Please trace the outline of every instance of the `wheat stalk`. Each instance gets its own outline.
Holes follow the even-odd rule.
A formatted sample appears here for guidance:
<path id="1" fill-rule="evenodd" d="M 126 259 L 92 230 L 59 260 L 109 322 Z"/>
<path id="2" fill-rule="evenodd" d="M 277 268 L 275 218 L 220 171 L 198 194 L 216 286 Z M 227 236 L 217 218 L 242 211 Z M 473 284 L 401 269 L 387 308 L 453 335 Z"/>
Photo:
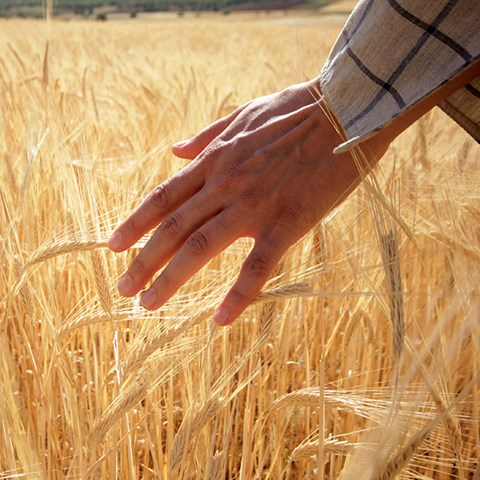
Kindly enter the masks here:
<path id="1" fill-rule="evenodd" d="M 378 474 L 437 479 L 478 477 L 480 390 L 478 383 L 459 404 L 456 397 L 479 369 L 480 347 L 478 329 L 480 258 L 478 243 L 478 146 L 437 113 L 398 138 L 374 171 L 359 159 L 363 185 L 284 255 L 281 266 L 251 307 L 226 329 L 216 326 L 210 317 L 235 280 L 254 241 L 242 238 L 216 257 L 157 312 L 144 311 L 138 299 L 118 298 L 114 284 L 153 234 L 153 230 L 123 254 L 107 253 L 104 238 L 156 186 L 187 166 L 171 153 L 170 145 L 254 97 L 282 88 L 278 81 L 297 83 L 297 71 L 316 72 L 315 58 L 327 54 L 340 29 L 325 16 L 295 14 L 295 36 L 289 21 L 234 13 L 228 17 L 174 18 L 141 15 L 134 21 L 98 23 L 0 19 L 0 371 L 0 477 L 62 480 L 66 478 L 177 479 L 369 479 Z M 392 310 L 403 308 L 409 319 L 405 344 L 424 349 L 420 370 L 415 357 L 402 351 L 399 366 L 391 337 L 397 321 L 397 353 L 400 349 L 399 323 Z M 417 448 L 408 442 L 440 412 L 438 422 Z M 261 44 L 258 63 L 272 65 L 265 70 L 248 68 L 250 55 Z M 295 45 L 295 69 L 284 45 Z M 392 385 L 392 371 L 398 371 L 398 390 Z M 401 193 L 396 202 L 389 199 L 393 191 Z M 237 72 L 249 71 L 246 80 Z"/>

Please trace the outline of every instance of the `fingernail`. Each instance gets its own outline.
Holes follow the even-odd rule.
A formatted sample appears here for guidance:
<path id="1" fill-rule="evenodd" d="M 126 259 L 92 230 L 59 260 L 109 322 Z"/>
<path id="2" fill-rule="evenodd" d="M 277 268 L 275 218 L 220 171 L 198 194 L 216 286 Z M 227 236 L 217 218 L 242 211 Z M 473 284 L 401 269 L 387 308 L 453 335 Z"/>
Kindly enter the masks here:
<path id="1" fill-rule="evenodd" d="M 111 237 L 108 242 L 107 245 L 111 250 L 116 250 L 120 248 L 121 248 L 122 242 L 122 236 L 120 232 L 115 232 Z"/>
<path id="2" fill-rule="evenodd" d="M 132 287 L 132 280 L 130 276 L 125 274 L 119 282 L 117 287 L 119 292 L 123 295 L 128 295 Z"/>
<path id="3" fill-rule="evenodd" d="M 178 142 L 177 142 L 172 145 L 172 146 L 176 148 L 180 148 L 184 146 L 187 142 L 187 140 L 183 140 Z"/>
<path id="4" fill-rule="evenodd" d="M 141 303 L 144 307 L 148 308 L 152 308 L 157 300 L 157 296 L 156 292 L 153 288 L 146 291 L 141 298 Z"/>
<path id="5" fill-rule="evenodd" d="M 228 322 L 230 311 L 227 306 L 220 306 L 216 311 L 213 316 L 213 320 L 219 325 L 226 325 Z"/>

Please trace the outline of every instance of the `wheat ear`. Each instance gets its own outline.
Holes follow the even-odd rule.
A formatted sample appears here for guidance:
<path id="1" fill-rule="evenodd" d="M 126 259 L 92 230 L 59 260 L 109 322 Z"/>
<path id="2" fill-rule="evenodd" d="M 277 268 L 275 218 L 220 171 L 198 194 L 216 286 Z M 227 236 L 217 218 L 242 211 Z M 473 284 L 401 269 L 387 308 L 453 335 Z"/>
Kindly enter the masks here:
<path id="1" fill-rule="evenodd" d="M 289 460 L 293 462 L 309 459 L 318 455 L 318 440 L 308 440 L 300 443 L 293 451 Z M 331 453 L 344 455 L 351 451 L 355 444 L 345 440 L 332 439 L 325 440 L 323 445 L 325 453 Z"/>
<path id="2" fill-rule="evenodd" d="M 416 451 L 426 438 L 432 429 L 447 417 L 453 407 L 466 397 L 471 390 L 473 386 L 477 384 L 479 376 L 475 375 L 460 393 L 456 397 L 454 402 L 450 405 L 448 409 L 437 414 L 427 425 L 414 435 L 410 441 L 405 446 L 401 448 L 397 454 L 392 457 L 383 470 L 381 470 L 375 480 L 393 480 L 397 475 L 409 461 Z"/>
<path id="3" fill-rule="evenodd" d="M 197 404 L 191 406 L 184 419 L 174 439 L 169 464 L 170 472 L 173 473 L 179 467 L 186 452 L 187 444 L 190 438 L 195 436 L 202 427 L 206 425 L 209 420 L 222 408 L 225 402 L 216 395 L 210 398 L 201 406 Z"/>
<path id="4" fill-rule="evenodd" d="M 381 236 L 381 253 L 386 273 L 387 289 L 390 301 L 391 317 L 393 332 L 393 345 L 397 364 L 398 366 L 403 347 L 405 335 L 405 319 L 401 279 L 397 234 L 393 230 L 387 234 Z"/>
<path id="5" fill-rule="evenodd" d="M 30 257 L 25 266 L 26 269 L 36 264 L 50 259 L 60 255 L 74 252 L 94 250 L 100 248 L 107 248 L 107 243 L 103 241 L 89 240 L 72 240 L 70 241 L 59 241 L 41 248 L 33 253 Z"/>
<path id="6" fill-rule="evenodd" d="M 146 380 L 142 375 L 138 375 L 136 381 L 131 383 L 127 388 L 122 389 L 118 396 L 107 408 L 95 424 L 91 431 L 89 439 L 89 445 L 92 449 L 104 439 L 108 432 L 121 416 L 127 412 L 141 401 L 147 395 L 148 389 L 148 385 Z"/>
<path id="7" fill-rule="evenodd" d="M 111 281 L 107 272 L 107 265 L 104 254 L 96 250 L 92 250 L 90 253 L 90 264 L 93 271 L 96 290 L 101 305 L 106 314 L 113 320 L 112 314 L 113 306 L 113 301 L 110 289 Z"/>

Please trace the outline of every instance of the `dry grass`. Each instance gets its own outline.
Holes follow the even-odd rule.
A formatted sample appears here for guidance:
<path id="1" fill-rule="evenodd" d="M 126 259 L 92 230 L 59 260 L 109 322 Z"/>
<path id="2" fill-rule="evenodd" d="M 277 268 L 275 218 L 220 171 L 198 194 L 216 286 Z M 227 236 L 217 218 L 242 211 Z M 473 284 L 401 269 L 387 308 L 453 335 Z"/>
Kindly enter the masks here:
<path id="1" fill-rule="evenodd" d="M 345 204 L 289 251 L 265 291 L 237 322 L 224 330 L 214 326 L 209 317 L 235 277 L 251 243 L 240 240 L 198 273 L 169 303 L 154 314 L 141 309 L 137 300 L 119 298 L 114 287 L 132 254 L 114 255 L 104 248 L 110 231 L 148 190 L 185 164 L 168 153 L 170 143 L 183 138 L 249 99 L 316 75 L 340 27 L 310 15 L 307 20 L 275 16 L 174 18 L 108 24 L 2 21 L 0 28 L 0 478 L 57 479 L 75 478 L 168 479 L 286 479 L 477 478 L 480 438 L 480 326 L 480 250 L 479 147 L 439 112 L 431 113 L 397 140 L 376 172 Z"/>

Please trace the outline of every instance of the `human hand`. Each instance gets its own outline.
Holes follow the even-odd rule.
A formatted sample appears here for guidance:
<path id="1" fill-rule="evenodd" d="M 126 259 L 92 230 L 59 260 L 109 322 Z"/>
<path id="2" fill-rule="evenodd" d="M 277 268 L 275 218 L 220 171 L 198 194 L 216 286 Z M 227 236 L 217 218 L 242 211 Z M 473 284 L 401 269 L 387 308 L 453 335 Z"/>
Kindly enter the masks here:
<path id="1" fill-rule="evenodd" d="M 243 264 L 239 276 L 215 313 L 214 320 L 221 325 L 229 324 L 243 311 L 260 291 L 286 250 L 307 232 L 358 183 L 359 173 L 350 154 L 333 155 L 332 151 L 342 140 L 325 112 L 314 83 L 310 82 L 289 87 L 285 90 L 253 100 L 226 117 L 217 121 L 190 139 L 173 146 L 173 154 L 194 161 L 154 189 L 136 210 L 116 229 L 108 244 L 114 252 L 124 251 L 151 229 L 157 228 L 152 237 L 131 264 L 118 285 L 119 292 L 126 296 L 134 296 L 149 282 L 158 270 L 167 265 L 141 298 L 142 305 L 149 310 L 159 309 L 197 270 L 241 236 L 254 238 L 254 247 Z"/>

